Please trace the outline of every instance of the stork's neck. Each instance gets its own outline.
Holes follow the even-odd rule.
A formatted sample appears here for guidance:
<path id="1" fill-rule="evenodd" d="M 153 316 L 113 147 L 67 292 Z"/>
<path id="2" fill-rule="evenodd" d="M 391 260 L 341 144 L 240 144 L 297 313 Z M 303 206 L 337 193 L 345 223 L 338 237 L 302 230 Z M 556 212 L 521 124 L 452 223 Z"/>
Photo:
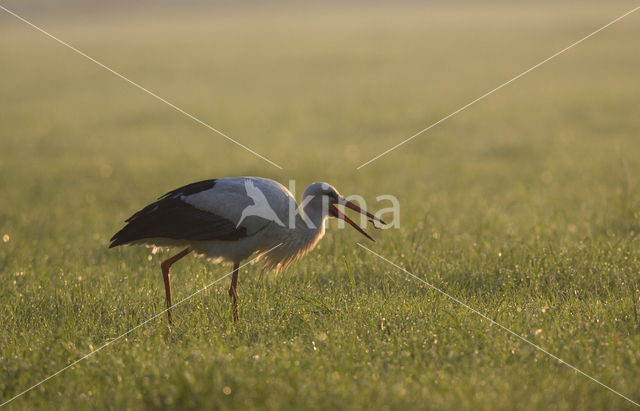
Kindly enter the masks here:
<path id="1" fill-rule="evenodd" d="M 293 261 L 315 247 L 318 242 L 324 236 L 325 230 L 325 221 L 328 217 L 327 213 L 322 213 L 322 207 L 318 208 L 317 204 L 311 202 L 304 203 L 302 207 L 298 207 L 295 217 L 295 227 L 290 227 L 284 231 L 285 235 L 281 240 L 282 246 L 269 253 L 265 257 L 266 261 L 265 266 L 268 269 L 274 268 L 279 269 L 285 267 Z"/>
<path id="2" fill-rule="evenodd" d="M 298 209 L 298 213 L 296 216 L 296 230 L 309 230 L 315 232 L 320 232 L 324 233 L 325 222 L 328 217 L 328 206 L 323 206 L 321 197 L 316 197 L 307 202 L 303 197 L 302 207 Z"/>

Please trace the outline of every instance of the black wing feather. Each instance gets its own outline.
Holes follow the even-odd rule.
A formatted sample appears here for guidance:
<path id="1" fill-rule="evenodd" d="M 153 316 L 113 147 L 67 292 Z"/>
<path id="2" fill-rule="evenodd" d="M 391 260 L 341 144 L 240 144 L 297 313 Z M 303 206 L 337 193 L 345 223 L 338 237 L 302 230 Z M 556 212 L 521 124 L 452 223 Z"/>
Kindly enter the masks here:
<path id="1" fill-rule="evenodd" d="M 195 194 L 209 189 L 213 187 L 216 183 L 216 179 L 209 179 L 189 184 L 176 189 L 169 192 L 158 199 L 160 199 L 179 196 L 183 195 L 185 196 Z"/>
<path id="2" fill-rule="evenodd" d="M 197 208 L 183 201 L 180 197 L 184 195 L 191 195 L 212 188 L 216 180 L 206 180 L 181 187 L 166 194 L 157 201 L 145 207 L 126 220 L 128 224 L 111 238 L 110 248 L 140 240 L 156 238 L 164 238 L 178 240 L 192 240 L 196 241 L 217 240 L 231 241 L 246 237 L 247 233 L 244 227 L 236 227 L 234 223 L 229 220 L 217 215 Z"/>

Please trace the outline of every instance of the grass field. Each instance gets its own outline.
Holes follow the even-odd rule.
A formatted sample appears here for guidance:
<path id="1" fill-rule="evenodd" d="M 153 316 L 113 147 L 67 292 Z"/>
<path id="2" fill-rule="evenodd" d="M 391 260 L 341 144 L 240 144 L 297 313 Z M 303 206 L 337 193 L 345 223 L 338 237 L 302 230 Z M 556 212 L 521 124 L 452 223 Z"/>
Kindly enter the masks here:
<path id="1" fill-rule="evenodd" d="M 357 171 L 357 166 L 634 7 L 634 2 L 456 5 L 256 7 L 42 14 L 26 8 L 23 16 L 283 166 L 281 171 L 215 134 L 0 10 L 0 238 L 0 325 L 0 403 L 164 309 L 164 293 L 158 262 L 167 255 L 141 248 L 107 249 L 108 240 L 130 214 L 170 189 L 201 178 L 255 174 L 297 184 L 299 193 L 311 181 L 330 181 L 344 194 L 363 194 L 372 210 L 389 205 L 374 201 L 379 194 L 394 194 L 401 202 L 401 229 L 372 232 L 378 242 L 363 244 L 637 402 L 640 398 L 640 133 L 640 12 L 632 15 L 379 160 Z M 355 245 L 365 239 L 332 223 L 326 238 L 314 252 L 282 274 L 263 274 L 258 265 L 245 268 L 240 276 L 241 322 L 232 323 L 227 278 L 177 308 L 172 333 L 161 316 L 7 405 L 7 409 L 138 409 L 142 408 L 211 409 L 625 409 L 634 405 L 530 346 Z M 191 257 L 174 266 L 174 299 L 178 300 L 229 272 Z"/>

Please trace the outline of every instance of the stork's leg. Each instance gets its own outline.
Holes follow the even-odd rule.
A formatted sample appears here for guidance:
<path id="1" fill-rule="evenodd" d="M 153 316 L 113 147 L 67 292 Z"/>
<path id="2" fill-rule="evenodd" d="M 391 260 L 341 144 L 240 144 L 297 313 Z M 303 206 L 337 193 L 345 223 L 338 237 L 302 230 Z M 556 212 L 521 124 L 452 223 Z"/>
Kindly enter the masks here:
<path id="1" fill-rule="evenodd" d="M 235 261 L 231 284 L 229 291 L 229 296 L 233 299 L 233 303 L 234 315 L 233 313 L 234 322 L 237 322 L 239 320 L 238 309 L 238 304 L 237 302 L 238 298 L 237 285 L 238 281 L 238 277 L 239 263 Z"/>
<path id="2" fill-rule="evenodd" d="M 161 263 L 161 267 L 165 286 L 166 300 L 168 320 L 171 325 L 172 321 L 172 315 L 171 311 L 172 301 L 171 295 L 170 274 L 171 266 L 180 259 L 187 255 L 192 251 L 190 248 L 186 248 L 186 249 L 164 261 Z"/>

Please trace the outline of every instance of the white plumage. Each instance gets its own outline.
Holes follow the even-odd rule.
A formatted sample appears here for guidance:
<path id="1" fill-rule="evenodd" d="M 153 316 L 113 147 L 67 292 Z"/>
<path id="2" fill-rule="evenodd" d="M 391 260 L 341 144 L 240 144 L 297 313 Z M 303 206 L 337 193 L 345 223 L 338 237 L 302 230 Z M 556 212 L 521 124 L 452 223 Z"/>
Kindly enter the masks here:
<path id="1" fill-rule="evenodd" d="M 343 219 L 367 237 L 371 239 L 363 230 L 336 208 L 334 204 L 342 204 L 384 224 L 381 220 L 340 196 L 336 189 L 326 183 L 313 183 L 304 191 L 300 208 L 286 187 L 272 180 L 256 177 L 238 177 L 202 181 L 184 186 L 169 192 L 128 219 L 125 227 L 113 236 L 110 247 L 126 244 L 145 244 L 160 247 L 184 247 L 184 250 L 162 263 L 162 268 L 165 285 L 169 319 L 171 323 L 171 293 L 169 275 L 171 264 L 193 251 L 197 255 L 204 256 L 213 262 L 234 264 L 232 283 L 229 292 L 234 302 L 234 319 L 237 320 L 237 276 L 239 263 L 254 253 L 272 250 L 262 256 L 265 268 L 279 270 L 311 250 L 324 235 L 325 220 L 331 216 Z"/>
<path id="2" fill-rule="evenodd" d="M 236 226 L 237 227 L 242 223 L 247 216 L 257 216 L 276 223 L 283 228 L 285 225 L 280 219 L 270 206 L 263 192 L 256 187 L 254 182 L 250 179 L 245 179 L 244 182 L 247 195 L 250 197 L 254 204 L 245 208 L 242 212 L 241 216 Z"/>

